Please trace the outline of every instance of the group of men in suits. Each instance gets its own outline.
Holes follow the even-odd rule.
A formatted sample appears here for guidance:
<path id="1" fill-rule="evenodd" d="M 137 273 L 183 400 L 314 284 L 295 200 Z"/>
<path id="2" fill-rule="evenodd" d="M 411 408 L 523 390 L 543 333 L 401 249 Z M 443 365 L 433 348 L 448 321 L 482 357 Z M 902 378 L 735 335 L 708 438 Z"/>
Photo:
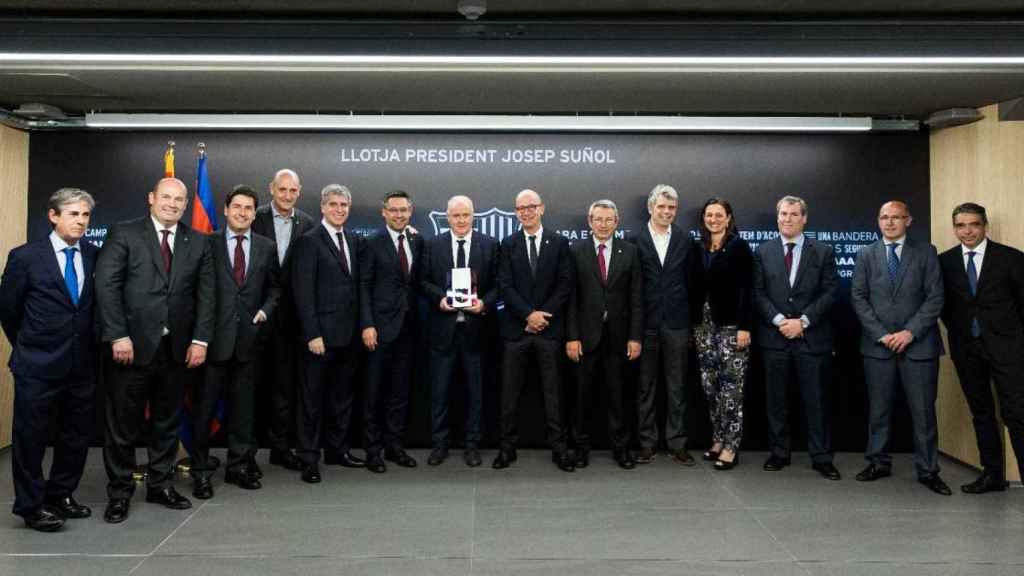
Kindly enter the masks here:
<path id="1" fill-rule="evenodd" d="M 617 237 L 618 208 L 607 199 L 588 207 L 591 237 L 574 245 L 543 225 L 544 203 L 536 190 L 522 190 L 514 201 L 521 229 L 500 242 L 473 231 L 473 200 L 457 195 L 447 202 L 449 230 L 426 241 L 408 224 L 414 208 L 407 192 L 390 192 L 382 204 L 383 231 L 366 238 L 345 229 L 353 197 L 346 187 L 331 183 L 320 192 L 321 223 L 294 207 L 302 188 L 297 173 L 281 169 L 270 184 L 271 204 L 258 208 L 254 190 L 238 185 L 225 199 L 226 227 L 208 238 L 180 222 L 189 199 L 182 181 L 164 177 L 148 195 L 149 215 L 113 226 L 101 251 L 82 241 L 95 201 L 83 190 L 64 188 L 52 195 L 47 206 L 53 233 L 10 251 L 0 290 L 0 321 L 14 349 L 9 363 L 16 380 L 13 461 L 16 496 L 14 511 L 32 528 L 49 532 L 92 512 L 73 498 L 83 470 L 90 433 L 98 341 L 112 360 L 107 383 L 104 461 L 108 476 L 106 520 L 114 524 L 127 518 L 134 489 L 135 444 L 144 439 L 148 453 L 146 500 L 177 510 L 192 506 L 172 485 L 178 421 L 188 370 L 205 367 L 196 397 L 193 496 L 213 497 L 208 427 L 221 395 L 228 396 L 226 482 L 249 490 L 261 487 L 254 432 L 260 372 L 269 402 L 270 463 L 301 472 L 304 482 L 319 483 L 321 450 L 325 463 L 385 472 L 387 461 L 409 468 L 418 464 L 402 447 L 417 331 L 416 294 L 425 294 L 429 309 L 432 448 L 427 464 L 443 464 L 452 445 L 448 411 L 454 370 L 461 368 L 467 394 L 463 459 L 469 467 L 481 465 L 482 356 L 486 317 L 497 312 L 503 345 L 500 446 L 491 467 L 502 469 L 516 461 L 520 394 L 535 374 L 543 390 L 547 433 L 554 463 L 565 472 L 588 466 L 594 393 L 603 392 L 613 459 L 624 470 L 653 460 L 658 452 L 653 397 L 658 380 L 664 380 L 668 399 L 665 438 L 676 463 L 694 465 L 686 449 L 685 400 L 686 344 L 690 327 L 687 271 L 693 261 L 691 240 L 674 222 L 679 198 L 671 186 L 656 186 L 648 198 L 649 223 L 633 240 Z M 1006 489 L 1001 436 L 989 383 L 993 380 L 1016 453 L 1024 451 L 1024 392 L 1018 382 L 1024 358 L 1024 254 L 988 239 L 985 209 L 969 202 L 954 209 L 952 225 L 961 244 L 938 257 L 933 247 L 906 239 L 912 215 L 903 202 L 887 202 L 878 213 L 882 239 L 858 252 L 851 299 L 864 329 L 861 341 L 870 405 L 867 466 L 856 479 L 871 482 L 892 473 L 887 449 L 893 390 L 902 386 L 912 413 L 917 477 L 934 492 L 951 493 L 937 473 L 935 409 L 940 315 L 948 328 L 951 353 L 972 411 L 984 472 L 962 491 L 979 493 Z M 796 381 L 806 414 L 812 466 L 824 477 L 837 480 L 826 416 L 832 335 L 829 314 L 837 286 L 833 249 L 803 235 L 808 206 L 798 197 L 785 197 L 776 205 L 781 240 L 760 244 L 755 261 L 754 297 L 761 321 L 757 331 L 767 379 L 771 453 L 763 468 L 775 472 L 790 464 L 786 387 Z M 364 461 L 348 448 L 357 359 L 367 352 Z M 642 357 L 637 401 L 640 454 L 629 451 L 627 368 Z M 52 411 L 61 413 L 49 480 L 41 469 Z M 466 269 L 473 282 L 470 297 L 453 290 L 453 273 Z M 562 353 L 576 366 L 569 387 L 561 379 Z M 288 449 L 294 432 L 298 452 Z"/>

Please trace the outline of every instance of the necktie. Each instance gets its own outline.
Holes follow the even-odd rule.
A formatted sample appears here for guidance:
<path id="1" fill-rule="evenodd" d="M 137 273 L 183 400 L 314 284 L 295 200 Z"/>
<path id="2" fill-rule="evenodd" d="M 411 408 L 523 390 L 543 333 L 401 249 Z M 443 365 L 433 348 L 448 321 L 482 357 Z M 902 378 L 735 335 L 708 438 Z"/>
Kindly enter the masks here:
<path id="1" fill-rule="evenodd" d="M 607 284 L 607 264 L 604 252 L 607 246 L 603 243 L 598 245 L 598 265 L 601 278 L 602 284 Z"/>
<path id="2" fill-rule="evenodd" d="M 165 271 L 169 275 L 171 271 L 172 255 L 168 240 L 171 230 L 164 229 L 160 231 L 162 235 L 161 246 L 161 253 L 163 260 Z"/>
<path id="3" fill-rule="evenodd" d="M 787 273 L 787 280 L 790 278 L 792 269 L 793 259 L 793 251 L 795 247 L 796 243 L 792 242 L 786 243 L 785 264 L 786 269 Z"/>
<path id="4" fill-rule="evenodd" d="M 457 268 L 462 268 L 466 267 L 465 239 L 460 239 L 462 240 L 457 240 L 458 246 L 457 258 L 456 265 Z"/>
<path id="5" fill-rule="evenodd" d="M 974 259 L 976 252 L 970 250 L 967 254 L 968 258 L 967 267 L 967 276 L 970 290 L 972 297 L 976 295 L 977 291 L 978 277 L 977 268 Z M 976 338 L 980 336 L 981 332 L 980 326 L 977 317 L 972 317 L 971 328 L 971 335 Z"/>
<path id="6" fill-rule="evenodd" d="M 398 234 L 398 254 L 400 267 L 404 278 L 408 279 L 410 272 L 410 268 L 407 254 L 405 250 L 405 234 Z"/>
<path id="7" fill-rule="evenodd" d="M 234 252 L 233 267 L 233 274 L 237 285 L 242 286 L 245 279 L 246 264 L 244 251 L 242 243 L 246 238 L 241 235 L 235 236 L 236 244 Z"/>
<path id="8" fill-rule="evenodd" d="M 339 254 L 341 266 L 343 270 L 346 274 L 350 274 L 350 271 L 348 263 L 345 252 L 345 245 L 344 236 L 342 232 L 338 232 L 337 234 Z"/>
<path id="9" fill-rule="evenodd" d="M 536 236 L 532 234 L 529 238 L 529 262 L 531 273 L 535 275 L 536 271 L 537 261 L 538 257 L 538 253 L 536 243 Z"/>
<path id="10" fill-rule="evenodd" d="M 889 278 L 892 284 L 895 285 L 899 269 L 900 261 L 896 251 L 900 244 L 895 242 L 887 245 L 889 250 L 888 259 L 888 272 Z"/>
<path id="11" fill-rule="evenodd" d="M 73 304 L 77 306 L 79 301 L 78 282 L 77 272 L 74 265 L 74 255 L 78 248 L 67 247 L 62 250 L 66 258 L 64 273 L 64 278 L 66 286 Z"/>

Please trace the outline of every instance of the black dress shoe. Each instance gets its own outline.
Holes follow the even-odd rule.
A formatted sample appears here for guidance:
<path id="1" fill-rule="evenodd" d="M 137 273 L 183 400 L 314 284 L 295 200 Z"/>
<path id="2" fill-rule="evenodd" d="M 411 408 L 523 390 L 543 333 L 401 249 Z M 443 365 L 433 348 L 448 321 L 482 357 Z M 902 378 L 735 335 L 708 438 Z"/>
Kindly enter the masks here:
<path id="1" fill-rule="evenodd" d="M 325 455 L 324 462 L 329 465 L 338 465 L 349 468 L 363 468 L 366 462 L 347 451 L 339 454 L 329 454 Z"/>
<path id="2" fill-rule="evenodd" d="M 501 449 L 492 463 L 492 469 L 503 469 L 508 467 L 517 460 L 517 455 L 515 449 Z"/>
<path id="3" fill-rule="evenodd" d="M 1003 475 L 994 473 L 986 470 L 973 482 L 961 486 L 961 492 L 969 494 L 981 494 L 989 492 L 998 492 L 1005 491 L 1008 486 L 1008 482 L 1006 482 Z"/>
<path id="4" fill-rule="evenodd" d="M 952 495 L 952 492 L 948 485 L 940 478 L 938 474 L 933 474 L 929 476 L 919 478 L 919 482 L 927 487 L 932 491 L 938 494 L 946 496 Z"/>
<path id="5" fill-rule="evenodd" d="M 289 470 L 297 471 L 301 471 L 302 467 L 300 459 L 290 450 L 272 450 L 269 459 L 269 464 L 283 467 Z"/>
<path id="6" fill-rule="evenodd" d="M 589 459 L 590 449 L 579 449 L 575 451 L 575 460 L 574 464 L 575 468 L 580 469 L 587 468 L 589 465 Z"/>
<path id="7" fill-rule="evenodd" d="M 763 463 L 763 470 L 768 471 L 780 471 L 785 467 L 791 465 L 791 459 L 782 457 L 773 454 Z"/>
<path id="8" fill-rule="evenodd" d="M 254 456 L 250 456 L 246 465 L 248 470 L 248 474 L 259 480 L 263 478 L 263 473 L 261 469 L 256 461 Z"/>
<path id="9" fill-rule="evenodd" d="M 59 511 L 44 505 L 28 516 L 24 516 L 24 522 L 28 527 L 41 532 L 54 532 L 61 529 L 64 524 L 65 519 Z"/>
<path id="10" fill-rule="evenodd" d="M 881 478 L 891 476 L 891 468 L 888 466 L 880 465 L 873 463 L 869 465 L 859 473 L 855 477 L 857 481 L 866 482 L 875 481 Z"/>
<path id="11" fill-rule="evenodd" d="M 636 468 L 636 463 L 628 450 L 619 450 L 613 452 L 613 458 L 619 467 L 626 470 L 630 470 Z"/>
<path id="12" fill-rule="evenodd" d="M 559 469 L 565 472 L 575 472 L 575 457 L 572 451 L 568 450 L 562 452 L 556 456 L 556 464 Z"/>
<path id="13" fill-rule="evenodd" d="M 683 466 L 690 467 L 695 466 L 696 463 L 694 459 L 685 448 L 673 451 L 673 461 L 678 464 Z"/>
<path id="14" fill-rule="evenodd" d="M 312 484 L 321 482 L 321 477 L 319 467 L 315 464 L 303 468 L 301 476 L 302 481 Z"/>
<path id="15" fill-rule="evenodd" d="M 713 468 L 717 471 L 725 471 L 730 470 L 738 464 L 739 456 L 737 452 L 733 457 L 733 460 L 729 461 L 721 460 L 720 458 L 714 462 Z"/>
<path id="16" fill-rule="evenodd" d="M 243 468 L 236 470 L 228 470 L 225 474 L 225 483 L 236 485 L 246 490 L 256 490 L 262 487 L 260 479 L 255 476 L 250 469 Z"/>
<path id="17" fill-rule="evenodd" d="M 464 455 L 464 460 L 466 465 L 470 467 L 477 467 L 482 464 L 482 460 L 478 448 L 470 447 L 465 450 Z"/>
<path id="18" fill-rule="evenodd" d="M 816 462 L 812 464 L 812 468 L 816 471 L 823 477 L 830 480 L 837 481 L 841 479 L 841 475 L 837 468 L 833 464 L 832 462 Z"/>
<path id="19" fill-rule="evenodd" d="M 717 461 L 717 460 L 720 455 L 720 451 L 715 451 L 710 449 L 702 453 L 702 458 L 704 461 L 711 462 Z"/>
<path id="20" fill-rule="evenodd" d="M 367 459 L 365 463 L 365 468 L 369 471 L 375 473 L 382 473 L 386 472 L 386 464 L 379 454 L 374 454 L 372 455 L 368 455 Z"/>
<path id="21" fill-rule="evenodd" d="M 192 493 L 195 498 L 203 500 L 209 499 L 214 496 L 214 491 L 210 479 L 203 477 L 196 477 L 193 481 L 193 488 Z"/>
<path id="22" fill-rule="evenodd" d="M 417 465 L 417 461 L 408 454 L 408 453 L 401 449 L 398 450 L 385 452 L 385 459 L 389 461 L 393 462 L 399 466 L 407 468 L 415 468 Z"/>
<path id="23" fill-rule="evenodd" d="M 104 520 L 108 523 L 118 523 L 122 522 L 127 518 L 130 506 L 130 499 L 126 498 L 113 498 L 109 500 L 104 513 Z"/>
<path id="24" fill-rule="evenodd" d="M 87 518 L 91 516 L 91 509 L 87 506 L 79 504 L 72 495 L 62 498 L 46 498 L 46 505 L 60 513 L 66 519 L 76 519 Z"/>
<path id="25" fill-rule="evenodd" d="M 443 463 L 449 457 L 449 450 L 445 447 L 436 447 L 431 452 L 427 461 L 428 465 L 433 466 L 437 466 Z"/>
<path id="26" fill-rule="evenodd" d="M 147 490 L 146 499 L 147 502 L 161 505 L 171 509 L 180 510 L 188 509 L 192 507 L 191 502 L 185 497 L 179 494 L 172 485 L 159 489 L 151 489 Z"/>
<path id="27" fill-rule="evenodd" d="M 642 447 L 635 457 L 635 461 L 639 464 L 647 464 L 652 463 L 656 459 L 657 453 L 655 449 L 650 447 Z"/>

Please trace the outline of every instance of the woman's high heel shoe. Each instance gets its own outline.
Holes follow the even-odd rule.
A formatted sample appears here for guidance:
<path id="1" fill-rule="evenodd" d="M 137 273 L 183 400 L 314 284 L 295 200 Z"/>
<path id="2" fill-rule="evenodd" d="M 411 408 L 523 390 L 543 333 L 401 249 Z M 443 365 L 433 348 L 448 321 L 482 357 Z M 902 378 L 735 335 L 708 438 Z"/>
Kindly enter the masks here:
<path id="1" fill-rule="evenodd" d="M 716 451 L 709 449 L 703 453 L 702 458 L 705 461 L 712 462 L 717 461 L 721 451 Z"/>
<path id="2" fill-rule="evenodd" d="M 729 470 L 735 467 L 738 463 L 739 457 L 737 452 L 732 461 L 726 461 L 719 459 L 715 461 L 713 466 L 715 470 L 722 471 Z"/>

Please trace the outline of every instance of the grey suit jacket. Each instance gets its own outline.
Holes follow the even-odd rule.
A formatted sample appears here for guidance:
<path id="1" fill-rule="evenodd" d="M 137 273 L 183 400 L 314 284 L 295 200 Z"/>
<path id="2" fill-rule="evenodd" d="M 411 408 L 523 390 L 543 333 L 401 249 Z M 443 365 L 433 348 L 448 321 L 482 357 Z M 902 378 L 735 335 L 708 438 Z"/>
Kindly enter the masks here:
<path id="1" fill-rule="evenodd" d="M 851 301 L 862 327 L 860 350 L 864 356 L 882 359 L 892 358 L 895 354 L 878 341 L 885 335 L 907 329 L 915 337 L 904 353 L 908 358 L 919 360 L 933 359 L 943 355 L 944 349 L 936 323 L 943 308 L 944 296 L 941 272 L 936 250 L 932 245 L 908 240 L 902 250 L 900 266 L 895 285 L 889 280 L 886 248 L 883 239 L 863 248 L 857 254 L 851 289 Z"/>

